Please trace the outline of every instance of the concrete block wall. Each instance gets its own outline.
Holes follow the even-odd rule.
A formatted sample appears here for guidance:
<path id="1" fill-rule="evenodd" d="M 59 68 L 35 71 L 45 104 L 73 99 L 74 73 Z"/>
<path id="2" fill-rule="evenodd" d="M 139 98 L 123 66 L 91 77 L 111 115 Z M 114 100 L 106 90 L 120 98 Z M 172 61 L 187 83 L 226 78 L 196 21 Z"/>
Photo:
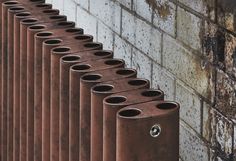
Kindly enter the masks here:
<path id="1" fill-rule="evenodd" d="M 151 84 L 154 88 L 159 85 L 166 94 L 166 99 L 175 100 L 181 104 L 180 118 L 180 160 L 185 161 L 232 161 L 236 160 L 236 52 L 236 4 L 234 0 L 48 0 L 49 3 L 53 3 L 55 8 L 59 8 L 62 14 L 67 15 L 69 20 L 76 21 L 78 26 L 84 28 L 85 32 L 94 36 L 94 40 L 104 43 L 104 49 L 114 50 L 115 57 L 124 59 L 129 67 L 137 69 L 139 76 L 151 80 Z"/>

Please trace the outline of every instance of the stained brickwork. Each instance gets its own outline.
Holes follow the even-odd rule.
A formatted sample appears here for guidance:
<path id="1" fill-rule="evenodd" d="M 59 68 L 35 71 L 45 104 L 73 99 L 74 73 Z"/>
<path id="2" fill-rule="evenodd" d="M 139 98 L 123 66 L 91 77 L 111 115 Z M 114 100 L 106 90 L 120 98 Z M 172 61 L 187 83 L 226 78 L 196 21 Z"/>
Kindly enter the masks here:
<path id="1" fill-rule="evenodd" d="M 153 87 L 157 87 L 159 85 L 166 94 L 166 99 L 176 100 L 181 103 L 180 136 L 180 160 L 185 161 L 232 161 L 236 160 L 236 36 L 236 4 L 235 0 L 47 0 L 53 3 L 55 7 L 60 9 L 63 14 L 67 15 L 69 20 L 76 20 L 77 25 L 85 29 L 85 32 L 94 36 L 94 40 L 104 43 L 104 48 L 115 51 L 115 57 L 122 58 L 127 62 L 127 66 L 137 69 L 140 77 L 150 79 Z"/>

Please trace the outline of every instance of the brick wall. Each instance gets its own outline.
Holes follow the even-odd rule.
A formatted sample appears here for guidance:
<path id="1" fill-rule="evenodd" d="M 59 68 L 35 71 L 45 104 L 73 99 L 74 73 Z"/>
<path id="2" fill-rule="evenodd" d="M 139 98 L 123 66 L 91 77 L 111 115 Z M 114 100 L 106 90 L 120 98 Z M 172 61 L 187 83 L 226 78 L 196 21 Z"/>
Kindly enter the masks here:
<path id="1" fill-rule="evenodd" d="M 180 138 L 180 160 L 185 161 L 231 161 L 236 160 L 236 141 L 236 49 L 236 3 L 232 0 L 48 0 L 48 2 L 53 3 L 55 8 L 59 8 L 63 14 L 67 15 L 69 20 L 76 21 L 78 26 L 84 28 L 86 33 L 93 35 L 95 40 L 104 43 L 104 49 L 109 49 L 115 51 L 115 57 L 123 58 L 127 62 L 127 66 L 138 70 L 139 77 L 143 77 L 151 80 L 152 87 L 159 85 L 166 94 L 166 99 L 175 100 L 181 103 Z"/>

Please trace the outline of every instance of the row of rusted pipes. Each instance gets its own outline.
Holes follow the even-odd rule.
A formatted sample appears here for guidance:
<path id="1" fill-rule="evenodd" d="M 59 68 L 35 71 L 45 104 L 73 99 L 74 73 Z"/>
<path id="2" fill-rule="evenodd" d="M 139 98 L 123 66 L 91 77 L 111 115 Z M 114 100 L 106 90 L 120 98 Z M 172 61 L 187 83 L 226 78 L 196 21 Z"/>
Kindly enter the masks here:
<path id="1" fill-rule="evenodd" d="M 164 100 L 164 93 L 159 89 L 151 89 L 149 80 L 138 78 L 136 70 L 130 68 L 126 68 L 124 60 L 113 58 L 113 51 L 103 50 L 102 44 L 98 42 L 93 42 L 93 36 L 83 33 L 83 29 L 75 27 L 75 23 L 67 20 L 66 16 L 59 14 L 59 10 L 53 9 L 51 4 L 47 4 L 42 0 L 29 0 L 7 1 L 1 0 L 1 30 L 0 89 L 1 93 L 0 102 L 0 126 L 1 131 L 0 150 L 1 161 L 177 161 L 179 154 L 179 103 Z"/>

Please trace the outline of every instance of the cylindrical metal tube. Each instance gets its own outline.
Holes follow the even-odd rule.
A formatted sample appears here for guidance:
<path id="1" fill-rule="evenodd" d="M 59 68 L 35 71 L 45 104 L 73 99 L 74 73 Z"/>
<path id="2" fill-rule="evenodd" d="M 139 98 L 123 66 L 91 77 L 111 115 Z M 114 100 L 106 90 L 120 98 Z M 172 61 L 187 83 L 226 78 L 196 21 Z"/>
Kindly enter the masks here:
<path id="1" fill-rule="evenodd" d="M 111 80 L 126 78 L 132 77 L 136 77 L 136 73 L 137 72 L 126 75 L 120 75 L 116 73 L 119 68 L 117 69 L 111 69 L 93 72 L 83 75 L 80 80 L 80 157 L 79 161 L 85 161 L 90 160 L 90 147 L 91 141 L 90 143 L 91 131 L 91 88 L 98 83 Z"/>
<path id="2" fill-rule="evenodd" d="M 50 66 L 51 61 L 50 57 L 51 49 L 60 45 L 65 45 L 65 42 L 62 40 L 70 39 L 70 42 L 67 43 L 73 43 L 78 42 L 80 41 L 76 39 L 72 39 L 76 36 L 69 36 L 66 38 L 67 37 L 63 38 L 63 37 L 55 39 L 51 39 L 44 41 L 43 46 L 42 52 L 43 56 L 42 69 L 42 95 L 42 117 L 43 121 L 42 128 L 42 160 L 46 161 L 50 161 L 50 114 L 51 110 L 50 105 L 50 81 L 51 83 L 50 77 L 50 73 L 51 73 L 50 69 L 51 65 Z M 74 31 L 79 30 L 74 28 Z"/>
<path id="3" fill-rule="evenodd" d="M 146 88 L 149 88 L 149 81 L 145 79 L 133 78 L 128 78 L 126 79 L 116 80 L 108 82 L 105 82 L 94 86 L 91 91 L 91 161 L 103 161 L 103 99 L 108 96 L 112 94 L 127 91 Z M 117 72 L 118 73 L 122 75 L 126 75 L 131 73 L 135 71 L 131 69 L 122 69 Z M 133 85 L 128 83 L 128 82 L 136 80 L 134 81 L 140 81 L 140 83 L 136 85 L 137 84 Z"/>
<path id="4" fill-rule="evenodd" d="M 13 103 L 14 113 L 14 137 L 13 141 L 14 146 L 13 153 L 14 153 L 13 157 L 14 161 L 19 161 L 20 149 L 20 21 L 25 18 L 26 18 L 31 15 L 27 12 L 22 12 L 24 13 L 19 13 L 14 16 L 14 91 L 14 99 Z"/>
<path id="5" fill-rule="evenodd" d="M 14 50 L 13 46 L 14 40 L 14 16 L 15 14 L 23 11 L 24 9 L 24 8 L 19 6 L 17 7 L 12 7 L 8 9 L 8 17 L 7 15 L 8 21 L 8 29 L 7 38 L 8 36 L 7 47 L 8 54 L 7 56 L 8 76 L 7 80 L 8 84 L 7 103 L 8 114 L 7 115 L 8 119 L 7 124 L 8 122 L 8 129 L 7 127 L 8 133 L 8 138 L 7 142 L 8 146 L 8 152 L 7 157 L 8 161 L 13 161 L 13 115 L 13 92 L 13 83 L 14 65 Z"/>
<path id="6" fill-rule="evenodd" d="M 16 1 L 10 1 L 2 3 L 2 27 L 1 44 L 2 42 L 1 67 L 1 84 L 2 88 L 1 95 L 1 104 L 2 112 L 1 110 L 2 119 L 1 126 L 2 124 L 1 131 L 1 147 L 2 145 L 1 152 L 1 160 L 5 160 L 7 161 L 8 142 L 8 111 L 9 113 L 8 108 L 8 9 L 15 6 L 17 6 L 20 4 Z"/>
<path id="7" fill-rule="evenodd" d="M 77 64 L 72 66 L 70 70 L 70 82 L 69 93 L 70 91 L 69 97 L 70 101 L 69 102 L 69 150 L 69 159 L 70 161 L 74 161 L 78 160 L 79 156 L 79 136 L 80 129 L 79 124 L 80 118 L 79 120 L 80 112 L 80 84 L 78 83 L 80 80 L 81 76 L 85 74 L 85 73 L 92 72 L 92 71 L 105 69 L 114 68 L 121 66 L 121 64 L 124 64 L 119 59 L 114 59 L 115 62 L 115 60 L 118 62 L 110 66 L 104 63 L 112 59 L 103 59 L 105 58 L 109 58 L 113 57 L 113 53 L 110 51 L 100 50 L 96 50 L 98 51 L 94 51 L 91 53 L 99 59 L 99 58 L 102 60 L 90 61 L 89 61 L 82 63 Z"/>
<path id="8" fill-rule="evenodd" d="M 36 23 L 37 23 L 37 19 L 36 19 L 30 18 L 32 19 L 26 19 L 21 21 L 20 24 L 20 125 L 20 160 L 22 161 L 26 161 L 26 160 L 27 154 L 26 156 L 27 148 L 27 114 L 27 96 L 25 91 L 27 87 L 27 43 L 27 27 Z M 34 152 L 32 151 L 31 151 L 32 153 Z"/>
<path id="9" fill-rule="evenodd" d="M 60 155 L 60 159 L 61 161 L 65 160 L 69 160 L 69 107 L 68 109 L 69 103 L 69 87 L 70 83 L 69 78 L 69 70 L 71 66 L 80 62 L 85 62 L 90 60 L 93 61 L 99 68 L 99 64 L 95 63 L 100 61 L 97 59 L 100 59 L 105 58 L 111 55 L 99 56 L 95 55 L 93 50 L 92 52 L 82 52 L 65 56 L 61 58 L 60 75 L 60 149 L 59 151 Z M 119 61 L 120 64 L 123 64 L 123 61 Z M 94 61 L 94 60 L 98 60 L 99 61 Z"/>
<path id="10" fill-rule="evenodd" d="M 150 102 L 136 105 L 126 107 L 119 111 L 117 115 L 117 150 L 116 161 L 130 161 L 135 158 L 142 161 L 155 161 L 159 160 L 164 161 L 179 161 L 179 106 L 177 103 L 168 101 L 154 101 Z"/>
<path id="11" fill-rule="evenodd" d="M 103 118 L 104 116 L 103 123 L 103 155 L 104 161 L 116 160 L 116 132 L 117 134 L 116 127 L 116 115 L 119 110 L 124 107 L 129 105 L 156 100 L 163 100 L 164 98 L 164 94 L 161 90 L 147 89 L 142 89 L 140 90 L 131 91 L 127 92 L 123 92 L 118 94 L 114 94 L 105 98 L 103 102 Z M 136 85 L 143 82 L 137 80 L 134 80 L 127 82 L 132 85 Z"/>

